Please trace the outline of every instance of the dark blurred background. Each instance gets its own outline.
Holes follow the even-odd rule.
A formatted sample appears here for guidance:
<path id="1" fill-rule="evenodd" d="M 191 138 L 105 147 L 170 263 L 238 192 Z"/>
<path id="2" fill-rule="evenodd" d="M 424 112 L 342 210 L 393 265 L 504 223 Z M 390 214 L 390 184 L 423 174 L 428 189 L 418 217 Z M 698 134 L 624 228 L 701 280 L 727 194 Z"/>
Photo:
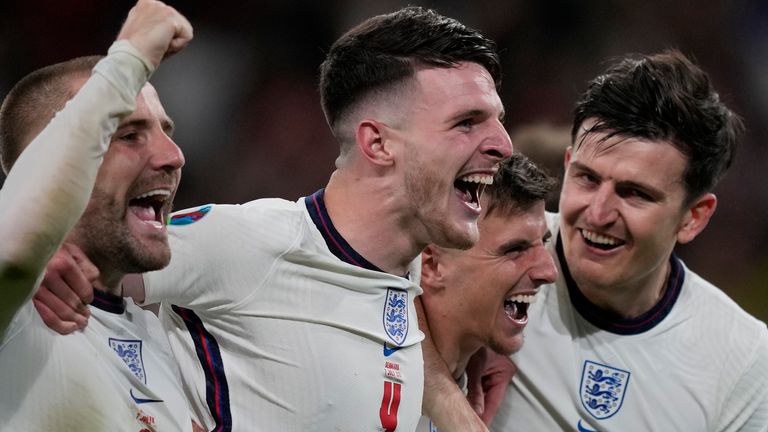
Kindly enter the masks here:
<path id="1" fill-rule="evenodd" d="M 588 80 L 600 72 L 610 58 L 630 52 L 650 53 L 674 46 L 697 60 L 709 73 L 724 100 L 743 117 L 748 129 L 732 169 L 716 190 L 720 204 L 708 228 L 693 243 L 678 250 L 690 267 L 723 289 L 762 321 L 768 320 L 768 118 L 768 2 L 761 0 L 661 1 L 632 2 L 617 0 L 563 1 L 484 0 L 464 1 L 273 0 L 248 2 L 222 1 L 168 1 L 188 17 L 195 28 L 195 39 L 187 51 L 164 64 L 153 79 L 166 109 L 177 123 L 176 140 L 188 156 L 176 208 L 211 202 L 243 202 L 262 197 L 282 197 L 293 200 L 321 188 L 332 170 L 337 149 L 323 118 L 316 89 L 317 69 L 331 43 L 346 30 L 370 15 L 389 12 L 407 4 L 426 5 L 477 29 L 498 42 L 504 66 L 502 96 L 507 112 L 507 125 L 517 148 L 556 171 L 560 168 L 563 148 L 567 145 L 572 106 Z M 81 55 L 105 53 L 133 0 L 1 0 L 0 5 L 0 95 L 4 96 L 16 80 L 37 67 Z"/>

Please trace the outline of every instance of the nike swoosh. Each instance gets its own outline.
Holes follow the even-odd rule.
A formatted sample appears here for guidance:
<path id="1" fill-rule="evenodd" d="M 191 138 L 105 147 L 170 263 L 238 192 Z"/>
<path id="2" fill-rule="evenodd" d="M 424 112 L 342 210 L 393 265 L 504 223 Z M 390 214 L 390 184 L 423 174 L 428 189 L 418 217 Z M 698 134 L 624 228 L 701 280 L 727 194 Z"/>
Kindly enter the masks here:
<path id="1" fill-rule="evenodd" d="M 577 426 L 579 432 L 597 432 L 596 430 L 590 429 L 584 426 L 582 426 L 582 422 L 581 419 L 580 419 Z"/>
<path id="2" fill-rule="evenodd" d="M 138 404 L 152 403 L 163 402 L 163 400 L 153 399 L 149 399 L 137 398 L 133 393 L 133 389 L 130 389 L 130 394 L 135 403 Z"/>
<path id="3" fill-rule="evenodd" d="M 384 342 L 383 349 L 383 353 L 385 357 L 389 357 L 390 356 L 397 351 L 403 347 L 391 347 L 391 348 L 385 343 Z"/>

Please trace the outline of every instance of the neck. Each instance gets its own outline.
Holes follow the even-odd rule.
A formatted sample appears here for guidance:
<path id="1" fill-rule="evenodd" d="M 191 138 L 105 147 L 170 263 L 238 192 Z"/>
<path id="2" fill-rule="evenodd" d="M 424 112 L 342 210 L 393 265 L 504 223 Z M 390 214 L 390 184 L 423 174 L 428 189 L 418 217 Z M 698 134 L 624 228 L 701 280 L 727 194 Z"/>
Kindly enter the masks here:
<path id="1" fill-rule="evenodd" d="M 632 319 L 640 316 L 652 309 L 663 297 L 666 289 L 671 268 L 669 260 L 665 260 L 662 268 L 642 279 L 619 285 L 604 286 L 593 284 L 588 281 L 580 280 L 574 275 L 574 281 L 583 295 L 592 303 L 602 309 L 611 312 L 624 319 Z"/>
<path id="2" fill-rule="evenodd" d="M 384 178 L 360 176 L 354 173 L 337 170 L 331 177 L 325 189 L 325 203 L 329 216 L 337 230 L 354 249 L 369 261 L 384 271 L 392 274 L 401 275 L 406 273 L 410 263 L 425 247 L 426 243 L 420 242 L 400 223 L 402 203 L 398 202 L 398 195 Z"/>
<path id="3" fill-rule="evenodd" d="M 99 270 L 99 275 L 97 279 L 92 281 L 93 287 L 113 295 L 122 296 L 121 282 L 125 274 L 121 272 L 110 272 L 102 270 Z"/>
<path id="4" fill-rule="evenodd" d="M 446 364 L 454 379 L 459 379 L 466 369 L 469 360 L 474 353 L 483 346 L 481 342 L 469 342 L 462 332 L 464 329 L 456 327 L 452 324 L 448 324 L 454 322 L 448 314 L 434 308 L 429 309 L 426 305 L 426 299 L 423 299 L 426 309 L 430 310 L 433 323 L 439 322 L 442 325 L 430 325 L 430 333 L 435 347 Z M 441 316 L 432 316 L 433 315 L 443 315 Z"/>

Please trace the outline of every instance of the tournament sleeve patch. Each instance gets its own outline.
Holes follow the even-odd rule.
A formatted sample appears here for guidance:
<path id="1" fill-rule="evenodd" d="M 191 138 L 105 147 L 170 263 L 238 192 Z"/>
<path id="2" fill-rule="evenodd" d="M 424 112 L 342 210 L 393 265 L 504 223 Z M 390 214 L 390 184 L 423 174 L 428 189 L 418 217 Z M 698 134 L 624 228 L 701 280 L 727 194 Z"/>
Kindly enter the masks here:
<path id="1" fill-rule="evenodd" d="M 174 214 L 170 217 L 169 224 L 172 225 L 186 225 L 191 224 L 198 221 L 211 211 L 213 205 L 206 205 L 193 210 Z"/>

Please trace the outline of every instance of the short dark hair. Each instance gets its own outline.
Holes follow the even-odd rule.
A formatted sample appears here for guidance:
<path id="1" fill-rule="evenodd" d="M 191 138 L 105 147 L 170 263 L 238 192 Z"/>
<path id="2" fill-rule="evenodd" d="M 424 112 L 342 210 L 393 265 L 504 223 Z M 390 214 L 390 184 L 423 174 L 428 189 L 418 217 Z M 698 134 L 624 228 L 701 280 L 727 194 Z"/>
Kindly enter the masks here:
<path id="1" fill-rule="evenodd" d="M 738 138 L 743 131 L 742 120 L 722 102 L 705 72 L 677 50 L 668 50 L 658 54 L 627 57 L 610 66 L 607 71 L 590 82 L 586 91 L 577 102 L 571 134 L 575 148 L 580 144 L 575 142 L 579 129 L 586 119 L 594 118 L 598 121 L 588 132 L 607 132 L 607 137 L 620 136 L 669 141 L 687 158 L 688 162 L 683 178 L 687 193 L 686 202 L 690 202 L 714 187 L 732 163 Z"/>
<path id="2" fill-rule="evenodd" d="M 490 74 L 498 89 L 501 79 L 501 69 L 495 43 L 476 31 L 451 18 L 445 17 L 432 10 L 419 7 L 406 7 L 395 12 L 370 18 L 353 28 L 337 40 L 332 46 L 320 68 L 320 90 L 322 107 L 330 127 L 334 129 L 338 121 L 348 109 L 372 91 L 400 83 L 413 76 L 417 67 L 425 65 L 448 68 L 453 67 L 464 61 L 476 63 L 484 67 Z"/>
<path id="3" fill-rule="evenodd" d="M 539 202 L 544 202 L 552 192 L 557 184 L 556 180 L 521 153 L 515 152 L 512 156 L 500 164 L 499 169 L 495 175 L 493 184 L 487 187 L 484 192 L 485 201 L 485 218 L 497 211 L 506 214 L 529 210 L 532 206 Z"/>
<path id="4" fill-rule="evenodd" d="M 45 126 L 76 92 L 72 84 L 75 78 L 90 76 L 91 70 L 103 56 L 88 56 L 50 65 L 36 70 L 25 76 L 12 88 L 5 98 L 0 109 L 0 161 L 3 171 L 7 174 L 23 150 L 34 137 L 33 132 L 39 133 Z"/>

